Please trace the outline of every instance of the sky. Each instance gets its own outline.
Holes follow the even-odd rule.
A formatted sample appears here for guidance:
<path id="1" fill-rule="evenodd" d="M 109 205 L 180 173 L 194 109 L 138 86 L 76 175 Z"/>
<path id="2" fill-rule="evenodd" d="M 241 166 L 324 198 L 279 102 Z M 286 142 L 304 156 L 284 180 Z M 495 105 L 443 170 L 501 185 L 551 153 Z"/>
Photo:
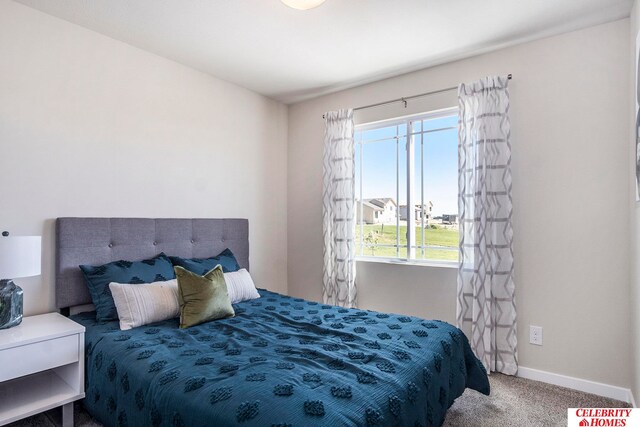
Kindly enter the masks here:
<path id="1" fill-rule="evenodd" d="M 458 213 L 457 196 L 458 178 L 457 174 L 458 148 L 457 115 L 422 121 L 423 131 L 454 127 L 452 129 L 426 133 L 421 144 L 419 135 L 415 137 L 415 179 L 414 192 L 416 204 L 420 203 L 422 187 L 421 182 L 421 169 L 424 173 L 424 200 L 433 202 L 433 216 Z M 360 151 L 360 144 L 356 144 L 356 199 L 360 200 L 360 165 L 362 164 L 362 199 L 392 197 L 401 205 L 406 203 L 407 187 L 406 182 L 407 156 L 405 148 L 406 134 L 406 125 L 381 128 L 367 131 L 356 131 L 356 143 L 362 141 L 362 151 Z M 414 132 L 420 131 L 420 121 L 413 124 Z M 398 171 L 400 175 L 399 198 L 396 185 Z M 400 137 L 399 151 L 397 150 L 396 135 Z M 396 165 L 398 158 L 400 163 L 399 172 Z M 424 168 L 422 168 L 422 155 L 424 159 Z"/>

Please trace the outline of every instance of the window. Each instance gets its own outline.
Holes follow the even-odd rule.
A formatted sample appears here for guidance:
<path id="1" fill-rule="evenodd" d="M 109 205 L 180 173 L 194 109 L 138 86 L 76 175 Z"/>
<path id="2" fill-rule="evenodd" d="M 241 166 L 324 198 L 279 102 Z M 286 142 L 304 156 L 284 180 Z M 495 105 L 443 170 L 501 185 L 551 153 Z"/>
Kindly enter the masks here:
<path id="1" fill-rule="evenodd" d="M 359 257 L 387 258 L 416 261 L 458 261 L 458 207 L 457 203 L 458 157 L 457 108 L 444 110 L 357 126 L 355 135 L 356 177 L 356 252 Z"/>

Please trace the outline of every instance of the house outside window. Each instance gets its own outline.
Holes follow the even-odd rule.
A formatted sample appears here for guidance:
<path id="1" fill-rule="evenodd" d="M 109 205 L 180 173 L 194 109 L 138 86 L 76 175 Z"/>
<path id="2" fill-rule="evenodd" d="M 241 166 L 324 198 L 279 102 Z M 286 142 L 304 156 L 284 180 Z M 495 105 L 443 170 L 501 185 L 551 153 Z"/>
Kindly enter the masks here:
<path id="1" fill-rule="evenodd" d="M 399 261 L 456 263 L 458 259 L 457 164 L 458 139 L 457 132 L 457 108 L 451 108 L 422 114 L 360 125 L 356 127 L 356 254 L 362 259 L 372 258 Z"/>

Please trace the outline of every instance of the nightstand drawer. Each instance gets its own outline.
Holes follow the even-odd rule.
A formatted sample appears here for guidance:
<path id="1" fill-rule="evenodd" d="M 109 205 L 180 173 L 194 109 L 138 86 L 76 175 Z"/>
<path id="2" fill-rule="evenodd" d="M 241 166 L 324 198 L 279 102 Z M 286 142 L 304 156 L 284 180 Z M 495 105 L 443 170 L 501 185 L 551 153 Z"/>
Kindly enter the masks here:
<path id="1" fill-rule="evenodd" d="M 78 334 L 71 335 L 6 349 L 0 351 L 0 381 L 4 381 L 49 369 L 77 362 L 79 358 L 79 343 Z"/>

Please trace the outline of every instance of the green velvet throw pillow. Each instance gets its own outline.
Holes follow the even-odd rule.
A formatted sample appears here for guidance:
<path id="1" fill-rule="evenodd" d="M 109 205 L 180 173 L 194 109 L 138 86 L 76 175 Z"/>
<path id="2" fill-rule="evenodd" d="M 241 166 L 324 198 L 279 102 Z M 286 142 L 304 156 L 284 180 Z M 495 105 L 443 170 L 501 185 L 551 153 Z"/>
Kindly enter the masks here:
<path id="1" fill-rule="evenodd" d="M 178 297 L 180 308 L 180 328 L 187 328 L 208 321 L 229 317 L 235 315 L 228 293 L 222 267 L 218 265 L 203 276 L 191 272 L 179 266 L 174 267 L 178 283 Z"/>

